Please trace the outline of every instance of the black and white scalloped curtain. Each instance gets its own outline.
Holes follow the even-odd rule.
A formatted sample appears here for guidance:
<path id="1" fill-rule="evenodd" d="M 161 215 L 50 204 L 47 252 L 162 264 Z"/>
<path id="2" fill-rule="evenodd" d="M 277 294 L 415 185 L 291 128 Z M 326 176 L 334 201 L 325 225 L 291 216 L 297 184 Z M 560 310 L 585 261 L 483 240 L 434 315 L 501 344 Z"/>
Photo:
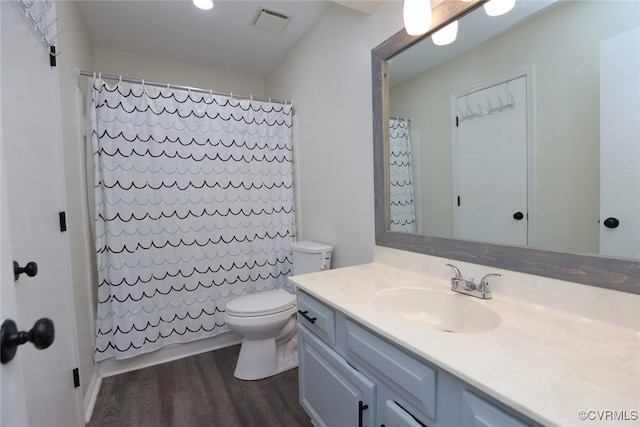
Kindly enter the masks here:
<path id="1" fill-rule="evenodd" d="M 415 232 L 416 228 L 414 196 L 413 168 L 409 126 L 409 121 L 405 119 L 389 118 L 389 135 L 390 195 L 390 230 L 394 231 Z"/>
<path id="2" fill-rule="evenodd" d="M 95 180 L 95 236 L 99 282 L 95 361 L 112 357 L 125 358 L 155 350 L 169 344 L 182 343 L 216 335 L 229 330 L 223 319 L 227 301 L 238 295 L 285 287 L 291 271 L 290 246 L 294 233 L 294 216 L 292 154 L 292 106 L 124 83 L 111 86 L 100 79 L 94 79 L 90 102 L 90 118 Z"/>

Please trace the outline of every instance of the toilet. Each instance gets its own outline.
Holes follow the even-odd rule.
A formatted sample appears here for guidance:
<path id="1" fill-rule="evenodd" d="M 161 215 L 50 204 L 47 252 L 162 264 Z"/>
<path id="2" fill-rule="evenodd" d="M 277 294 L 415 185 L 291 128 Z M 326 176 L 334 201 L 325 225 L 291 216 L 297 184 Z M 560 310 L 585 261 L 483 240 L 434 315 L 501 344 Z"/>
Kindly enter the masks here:
<path id="1" fill-rule="evenodd" d="M 227 302 L 224 319 L 231 330 L 243 338 L 234 374 L 236 378 L 244 380 L 256 380 L 272 376 L 298 366 L 296 326 L 296 296 L 282 289 L 278 289 L 241 296 Z M 293 275 L 305 274 L 330 269 L 332 246 L 310 241 L 291 242 Z"/>

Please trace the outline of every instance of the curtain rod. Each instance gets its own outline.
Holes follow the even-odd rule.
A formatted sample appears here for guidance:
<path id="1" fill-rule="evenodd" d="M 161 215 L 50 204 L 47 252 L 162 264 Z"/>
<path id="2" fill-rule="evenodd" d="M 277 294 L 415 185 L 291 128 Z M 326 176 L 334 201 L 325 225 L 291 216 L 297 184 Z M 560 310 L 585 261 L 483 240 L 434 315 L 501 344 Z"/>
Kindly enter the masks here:
<path id="1" fill-rule="evenodd" d="M 155 87 L 170 88 L 174 89 L 222 96 L 226 96 L 235 99 L 246 99 L 287 105 L 294 103 L 291 101 L 281 100 L 269 98 L 258 97 L 254 97 L 250 95 L 241 95 L 230 93 L 217 92 L 211 90 L 188 86 L 178 85 L 167 83 L 148 81 L 141 79 L 120 76 L 93 72 L 77 70 L 78 76 L 97 77 L 104 79 L 113 80 L 137 84 L 141 84 Z"/>

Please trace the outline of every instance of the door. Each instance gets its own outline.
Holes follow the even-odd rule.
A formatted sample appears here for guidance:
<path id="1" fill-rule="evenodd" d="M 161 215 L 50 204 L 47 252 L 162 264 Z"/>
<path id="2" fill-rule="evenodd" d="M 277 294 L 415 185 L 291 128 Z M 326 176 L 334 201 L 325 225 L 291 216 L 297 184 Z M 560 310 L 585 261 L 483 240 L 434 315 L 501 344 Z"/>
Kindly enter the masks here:
<path id="1" fill-rule="evenodd" d="M 73 314 L 74 307 L 71 280 L 68 236 L 61 230 L 59 212 L 64 211 L 64 201 L 59 109 L 58 78 L 57 69 L 50 66 L 48 53 L 16 2 L 0 2 L 1 14 L 1 55 L 2 167 L 3 189 L 2 202 L 8 212 L 2 220 L 3 243 L 7 243 L 5 231 L 10 230 L 9 249 L 2 252 L 2 294 L 3 316 L 13 318 L 19 330 L 29 330 L 39 318 L 50 318 L 55 326 L 55 339 L 49 348 L 41 351 L 30 343 L 20 346 L 13 360 L 2 366 L 2 374 L 23 368 L 23 384 L 28 424 L 17 421 L 19 426 L 33 426 L 70 427 L 82 425 L 82 398 L 80 388 L 75 387 L 73 370 L 77 365 L 77 347 Z M 12 267 L 14 259 L 22 268 L 30 261 L 37 263 L 37 274 L 32 277 L 23 274 L 14 282 Z M 4 312 L 5 298 L 11 299 L 15 295 L 12 313 Z M 3 405 L 3 418 L 7 407 Z"/>
<path id="2" fill-rule="evenodd" d="M 527 75 L 518 78 L 456 96 L 457 125 L 454 130 L 453 151 L 453 184 L 457 191 L 454 195 L 454 238 L 518 245 L 528 245 L 528 184 Z"/>
<path id="3" fill-rule="evenodd" d="M 15 319 L 17 315 L 15 292 L 12 273 L 13 269 L 9 228 L 7 199 L 5 190 L 4 163 L 4 157 L 0 155 L 0 297 L 0 323 L 8 318 Z M 26 404 L 24 392 L 24 381 L 21 361 L 17 359 L 14 363 L 0 365 L 0 426 L 27 426 Z M 4 151 L 2 125 L 3 121 L 2 110 L 2 104 L 0 101 L 0 154 Z M 2 12 L 4 8 L 0 7 L 0 34 L 2 34 Z M 3 69 L 2 55 L 0 55 L 0 70 Z M 0 84 L 0 100 L 3 96 L 2 88 Z"/>
<path id="4" fill-rule="evenodd" d="M 601 148 L 600 159 L 601 163 L 600 178 L 600 253 L 604 255 L 636 259 L 640 258 L 640 125 L 637 115 L 640 110 L 640 27 L 601 42 L 600 56 L 600 118 Z"/>
<path id="5" fill-rule="evenodd" d="M 374 427 L 375 384 L 362 374 L 349 365 L 345 360 L 300 324 L 298 324 L 299 366 L 300 402 L 317 427 L 335 427 L 339 426 Z"/>

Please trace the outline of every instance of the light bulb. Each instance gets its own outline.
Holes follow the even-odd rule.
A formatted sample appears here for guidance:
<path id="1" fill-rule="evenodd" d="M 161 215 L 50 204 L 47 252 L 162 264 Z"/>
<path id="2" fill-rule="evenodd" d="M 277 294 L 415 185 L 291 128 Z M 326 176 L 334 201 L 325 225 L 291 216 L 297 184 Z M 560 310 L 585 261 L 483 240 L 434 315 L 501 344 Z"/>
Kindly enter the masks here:
<path id="1" fill-rule="evenodd" d="M 430 29 L 432 16 L 430 0 L 405 0 L 403 8 L 403 16 L 406 32 L 410 35 L 415 36 L 425 34 Z"/>
<path id="2" fill-rule="evenodd" d="M 510 11 L 514 6 L 517 0 L 491 0 L 484 4 L 485 13 L 490 16 L 499 16 L 504 14 Z"/>
<path id="3" fill-rule="evenodd" d="M 438 31 L 431 35 L 432 40 L 435 45 L 442 46 L 447 45 L 451 43 L 456 40 L 458 29 L 458 21 L 456 20 Z"/>
<path id="4" fill-rule="evenodd" d="M 212 0 L 193 0 L 193 4 L 197 7 L 201 9 L 206 10 L 212 9 L 214 5 Z"/>

